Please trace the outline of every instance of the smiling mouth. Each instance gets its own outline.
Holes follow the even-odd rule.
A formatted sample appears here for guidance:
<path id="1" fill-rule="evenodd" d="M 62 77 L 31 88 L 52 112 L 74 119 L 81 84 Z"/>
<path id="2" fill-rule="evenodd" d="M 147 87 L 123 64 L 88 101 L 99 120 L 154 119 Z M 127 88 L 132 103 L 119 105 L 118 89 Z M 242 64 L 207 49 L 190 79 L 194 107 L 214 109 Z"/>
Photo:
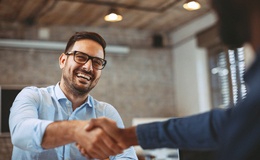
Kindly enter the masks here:
<path id="1" fill-rule="evenodd" d="M 80 73 L 79 74 L 78 72 L 77 77 L 83 78 L 89 81 L 91 80 L 91 77 L 88 75 Z"/>

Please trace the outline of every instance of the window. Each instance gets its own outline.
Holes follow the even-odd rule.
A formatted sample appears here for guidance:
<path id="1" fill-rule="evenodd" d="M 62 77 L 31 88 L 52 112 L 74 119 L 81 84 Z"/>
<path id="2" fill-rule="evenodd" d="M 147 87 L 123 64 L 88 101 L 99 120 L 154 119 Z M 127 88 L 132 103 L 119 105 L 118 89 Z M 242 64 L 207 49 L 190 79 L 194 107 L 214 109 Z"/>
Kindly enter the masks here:
<path id="1" fill-rule="evenodd" d="M 8 125 L 10 111 L 10 107 L 11 107 L 14 100 L 16 96 L 21 90 L 22 89 L 4 89 L 0 87 L 0 123 L 0 134 L 5 133 L 9 133 L 9 123 Z"/>
<path id="2" fill-rule="evenodd" d="M 212 99 L 212 103 L 214 108 L 220 107 L 221 108 L 225 108 L 231 105 L 235 104 L 246 96 L 246 86 L 244 82 L 243 78 L 245 71 L 245 67 L 244 48 L 238 48 L 234 50 L 227 50 L 220 47 L 216 47 L 211 49 L 209 57 L 210 75 L 211 83 Z"/>

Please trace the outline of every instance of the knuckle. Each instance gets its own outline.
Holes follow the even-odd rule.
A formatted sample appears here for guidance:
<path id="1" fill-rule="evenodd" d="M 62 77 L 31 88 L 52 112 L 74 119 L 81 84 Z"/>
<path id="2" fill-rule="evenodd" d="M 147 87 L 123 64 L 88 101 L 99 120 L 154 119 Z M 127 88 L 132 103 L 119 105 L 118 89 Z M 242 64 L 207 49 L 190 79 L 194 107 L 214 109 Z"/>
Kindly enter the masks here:
<path id="1" fill-rule="evenodd" d="M 91 118 L 89 122 L 91 123 L 95 123 L 95 120 L 97 119 L 92 118 L 92 120 Z"/>
<path id="2" fill-rule="evenodd" d="M 93 137 L 92 141 L 94 142 L 92 143 L 96 143 L 100 140 L 99 139 L 98 137 Z M 92 145 L 92 147 L 93 147 L 93 146 Z"/>
<path id="3" fill-rule="evenodd" d="M 109 144 L 108 146 L 111 148 L 115 149 L 119 147 L 115 144 Z"/>

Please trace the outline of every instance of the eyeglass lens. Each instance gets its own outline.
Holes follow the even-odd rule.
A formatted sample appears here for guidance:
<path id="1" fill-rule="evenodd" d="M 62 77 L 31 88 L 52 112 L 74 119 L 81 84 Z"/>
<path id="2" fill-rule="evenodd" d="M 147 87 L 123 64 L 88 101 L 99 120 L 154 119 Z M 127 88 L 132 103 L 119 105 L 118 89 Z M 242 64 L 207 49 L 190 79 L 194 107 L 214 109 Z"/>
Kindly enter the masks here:
<path id="1" fill-rule="evenodd" d="M 86 62 L 90 59 L 92 60 L 92 64 L 94 68 L 99 69 L 103 69 L 105 65 L 106 62 L 102 59 L 97 57 L 92 57 L 84 53 L 78 52 L 78 51 L 74 53 L 74 60 L 78 63 L 83 64 L 88 63 Z"/>

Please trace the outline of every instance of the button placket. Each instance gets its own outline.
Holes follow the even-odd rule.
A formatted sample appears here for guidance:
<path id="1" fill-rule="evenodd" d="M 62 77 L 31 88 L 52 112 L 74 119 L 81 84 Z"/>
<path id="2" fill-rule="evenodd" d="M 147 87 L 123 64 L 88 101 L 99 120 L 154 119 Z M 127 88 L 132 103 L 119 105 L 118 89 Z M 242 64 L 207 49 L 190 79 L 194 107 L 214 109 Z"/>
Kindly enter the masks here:
<path id="1" fill-rule="evenodd" d="M 66 104 L 67 111 L 68 117 L 67 119 L 69 119 L 72 113 L 72 104 L 68 99 L 65 104 Z"/>

